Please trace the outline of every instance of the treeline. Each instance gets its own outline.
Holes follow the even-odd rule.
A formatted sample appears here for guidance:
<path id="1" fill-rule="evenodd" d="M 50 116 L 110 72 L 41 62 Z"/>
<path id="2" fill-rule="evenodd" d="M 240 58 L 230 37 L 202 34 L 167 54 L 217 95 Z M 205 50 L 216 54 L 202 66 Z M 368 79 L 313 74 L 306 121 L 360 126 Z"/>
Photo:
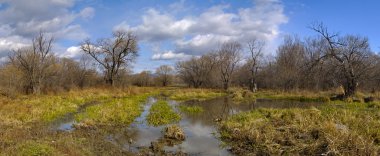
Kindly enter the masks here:
<path id="1" fill-rule="evenodd" d="M 344 90 L 344 97 L 353 96 L 357 90 L 361 90 L 374 92 L 380 89 L 380 56 L 372 51 L 367 38 L 359 35 L 340 35 L 329 32 L 323 24 L 317 24 L 310 27 L 319 35 L 304 39 L 294 36 L 285 37 L 283 43 L 278 47 L 275 56 L 264 55 L 265 42 L 254 38 L 245 44 L 233 41 L 224 43 L 204 55 L 195 57 L 184 61 L 179 61 L 173 66 L 164 65 L 153 71 L 143 71 L 134 75 L 129 68 L 138 55 L 138 42 L 136 36 L 130 32 L 116 31 L 110 38 L 100 39 L 95 42 L 86 40 L 80 44 L 83 55 L 80 60 L 76 60 L 56 57 L 52 51 L 53 37 L 41 33 L 32 40 L 32 44 L 28 47 L 20 48 L 10 52 L 8 61 L 0 66 L 0 92 L 5 95 L 20 92 L 20 93 L 35 94 L 64 91 L 76 88 L 100 86 L 126 87 L 131 85 L 142 86 L 168 86 L 172 85 L 199 88 L 220 88 L 227 89 L 232 86 L 244 87 L 254 92 L 258 89 L 301 90 L 328 90 L 340 87 Z"/>

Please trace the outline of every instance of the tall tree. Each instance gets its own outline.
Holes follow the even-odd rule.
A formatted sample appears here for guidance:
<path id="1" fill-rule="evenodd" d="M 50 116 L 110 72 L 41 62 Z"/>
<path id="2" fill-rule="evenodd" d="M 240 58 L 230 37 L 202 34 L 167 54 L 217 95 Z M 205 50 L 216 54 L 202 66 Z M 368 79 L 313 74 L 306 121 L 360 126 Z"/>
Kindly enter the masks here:
<path id="1" fill-rule="evenodd" d="M 352 97 L 356 93 L 359 83 L 368 76 L 369 71 L 375 66 L 376 62 L 374 55 L 375 55 L 370 49 L 367 37 L 348 35 L 341 37 L 335 33 L 330 33 L 325 26 L 321 23 L 312 26 L 311 29 L 321 35 L 326 45 L 325 49 L 321 52 L 319 56 L 315 61 L 319 62 L 322 60 L 329 60 L 334 67 L 339 81 L 344 89 L 344 98 Z"/>
<path id="2" fill-rule="evenodd" d="M 158 77 L 157 76 L 158 80 L 162 83 L 162 86 L 166 87 L 172 80 L 173 68 L 167 65 L 164 65 L 160 66 L 160 67 L 156 69 L 156 73 Z"/>
<path id="3" fill-rule="evenodd" d="M 54 56 L 52 52 L 53 37 L 47 37 L 45 33 L 41 32 L 32 40 L 32 46 L 28 47 L 21 48 L 14 51 L 9 57 L 11 63 L 23 72 L 23 76 L 26 82 L 25 86 L 25 90 L 27 94 L 31 93 L 35 94 L 39 94 L 41 91 L 41 86 L 46 75 L 47 68 L 54 64 Z"/>
<path id="4" fill-rule="evenodd" d="M 257 89 L 256 76 L 258 72 L 258 68 L 259 62 L 260 57 L 262 57 L 262 51 L 265 44 L 265 42 L 263 41 L 261 41 L 256 38 L 254 38 L 248 42 L 249 57 L 247 61 L 247 64 L 249 68 L 250 73 L 250 77 L 249 88 L 252 92 L 256 92 Z"/>
<path id="5" fill-rule="evenodd" d="M 183 61 L 177 62 L 176 66 L 176 70 L 177 70 L 179 76 L 182 80 L 195 88 L 201 87 L 206 81 L 210 80 L 212 75 L 211 75 L 213 70 L 215 69 L 216 61 L 216 57 L 214 53 L 211 53 L 204 55 L 199 58 L 194 57 L 191 59 L 187 61 Z"/>
<path id="6" fill-rule="evenodd" d="M 276 75 L 277 81 L 276 81 L 281 88 L 287 90 L 296 89 L 300 88 L 302 79 L 304 77 L 303 70 L 305 63 L 305 47 L 301 40 L 297 37 L 288 36 L 284 38 L 284 43 L 278 47 L 276 59 Z"/>
<path id="7" fill-rule="evenodd" d="M 121 68 L 126 67 L 129 63 L 133 62 L 138 55 L 138 45 L 136 37 L 133 33 L 129 32 L 121 31 L 117 31 L 113 33 L 113 37 L 111 38 L 101 39 L 97 41 L 99 42 L 94 43 L 87 39 L 81 45 L 81 50 L 93 58 L 104 68 L 105 72 L 105 77 L 106 83 L 113 86 L 115 78 Z"/>
<path id="8" fill-rule="evenodd" d="M 217 53 L 218 66 L 220 71 L 220 75 L 223 85 L 223 87 L 226 91 L 229 87 L 230 81 L 231 81 L 232 75 L 237 65 L 237 64 L 241 59 L 241 55 L 242 45 L 237 42 L 225 42 L 220 48 Z"/>

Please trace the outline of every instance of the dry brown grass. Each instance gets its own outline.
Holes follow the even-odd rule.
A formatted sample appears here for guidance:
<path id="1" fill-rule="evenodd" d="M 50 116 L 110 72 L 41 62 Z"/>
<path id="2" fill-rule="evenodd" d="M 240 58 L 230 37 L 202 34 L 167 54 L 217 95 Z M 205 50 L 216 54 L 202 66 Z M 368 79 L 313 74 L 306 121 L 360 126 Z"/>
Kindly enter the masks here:
<path id="1" fill-rule="evenodd" d="M 131 87 L 126 89 L 108 88 L 90 88 L 82 90 L 73 90 L 56 94 L 53 93 L 45 95 L 18 95 L 14 97 L 0 96 L 0 155 L 126 155 L 131 154 L 115 144 L 105 140 L 106 136 L 113 132 L 118 131 L 118 127 L 111 125 L 115 122 L 111 122 L 95 129 L 78 129 L 72 132 L 58 132 L 49 128 L 50 122 L 70 112 L 74 112 L 82 105 L 90 101 L 107 102 L 111 105 L 108 110 L 116 110 L 114 111 L 109 111 L 109 116 L 116 117 L 119 115 L 129 114 L 120 110 L 124 110 L 116 107 L 111 109 L 114 101 L 123 108 L 133 108 L 139 115 L 140 105 L 135 102 L 142 103 L 141 98 L 146 97 L 147 94 L 157 94 L 158 88 L 149 88 Z M 136 115 L 132 119 L 124 118 L 129 123 L 134 119 Z M 119 116 L 122 117 L 129 117 L 127 116 Z"/>
<path id="2" fill-rule="evenodd" d="M 380 142 L 380 124 L 378 121 L 380 117 L 377 109 L 370 109 L 362 104 L 355 103 L 349 104 L 343 108 L 337 108 L 330 105 L 319 109 L 315 108 L 309 109 L 260 109 L 247 113 L 237 115 L 222 123 L 220 128 L 222 139 L 228 143 L 235 154 L 242 155 L 250 154 L 255 155 L 267 154 L 272 155 L 318 155 L 322 154 L 329 155 L 378 155 Z"/>

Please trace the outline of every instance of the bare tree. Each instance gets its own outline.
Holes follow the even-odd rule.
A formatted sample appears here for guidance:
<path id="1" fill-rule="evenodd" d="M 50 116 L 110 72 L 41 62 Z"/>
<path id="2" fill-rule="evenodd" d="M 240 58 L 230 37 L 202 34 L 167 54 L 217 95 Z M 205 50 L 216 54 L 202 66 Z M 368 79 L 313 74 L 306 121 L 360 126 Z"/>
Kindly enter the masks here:
<path id="1" fill-rule="evenodd" d="M 257 90 L 257 86 L 256 77 L 258 70 L 258 66 L 260 57 L 262 57 L 262 51 L 265 44 L 265 42 L 263 41 L 261 41 L 256 38 L 254 38 L 248 42 L 249 57 L 247 61 L 247 64 L 249 68 L 250 73 L 250 77 L 249 88 L 252 92 L 256 92 Z"/>
<path id="2" fill-rule="evenodd" d="M 163 65 L 158 68 L 157 67 L 156 73 L 158 77 L 157 76 L 158 80 L 162 83 L 162 86 L 166 87 L 171 81 L 172 80 L 173 68 L 167 65 Z"/>
<path id="3" fill-rule="evenodd" d="M 136 36 L 129 32 L 119 31 L 113 32 L 113 38 L 101 39 L 96 43 L 94 43 L 89 40 L 85 40 L 81 45 L 81 50 L 88 54 L 98 62 L 105 70 L 105 77 L 106 83 L 113 86 L 114 84 L 115 77 L 118 73 L 121 68 L 126 67 L 129 63 L 133 62 L 138 55 L 138 48 Z"/>
<path id="4" fill-rule="evenodd" d="M 359 82 L 363 80 L 367 75 L 370 70 L 375 66 L 376 60 L 373 60 L 374 56 L 369 47 L 368 39 L 364 37 L 359 36 L 347 35 L 343 37 L 339 37 L 337 33 L 330 34 L 327 29 L 322 23 L 312 25 L 311 29 L 320 34 L 325 42 L 327 47 L 321 52 L 319 57 L 314 61 L 319 62 L 323 60 L 329 60 L 335 68 L 335 73 L 344 89 L 344 98 L 351 97 L 356 93 Z"/>
<path id="5" fill-rule="evenodd" d="M 229 87 L 229 86 L 232 76 L 233 73 L 237 64 L 241 59 L 241 53 L 242 47 L 240 46 L 242 45 L 237 42 L 227 42 L 222 45 L 218 51 L 217 56 L 218 64 L 220 72 L 220 76 L 223 84 L 223 87 L 226 91 Z"/>
<path id="6" fill-rule="evenodd" d="M 187 83 L 195 88 L 201 87 L 207 81 L 211 79 L 212 70 L 215 69 L 216 61 L 216 57 L 214 53 L 210 53 L 197 58 L 193 57 L 193 58 L 187 61 L 182 61 L 177 63 L 176 65 L 176 69 L 180 78 Z"/>
<path id="7" fill-rule="evenodd" d="M 133 77 L 132 83 L 133 85 L 142 86 L 149 86 L 153 85 L 153 81 L 152 78 L 153 80 L 152 76 L 153 78 L 152 74 L 153 75 L 151 71 L 143 71 L 137 74 L 134 74 Z"/>
<path id="8" fill-rule="evenodd" d="M 41 32 L 32 41 L 32 47 L 26 47 L 15 50 L 9 57 L 12 64 L 22 71 L 25 81 L 26 81 L 25 88 L 26 93 L 40 94 L 41 88 L 42 82 L 46 75 L 46 69 L 50 67 L 54 62 L 54 57 L 51 51 L 52 51 L 53 37 L 47 37 L 45 33 Z"/>
<path id="9" fill-rule="evenodd" d="M 305 64 L 305 47 L 301 40 L 297 37 L 288 36 L 284 38 L 284 43 L 278 47 L 276 59 L 276 75 L 274 75 L 277 80 L 275 83 L 277 83 L 277 85 L 283 89 L 287 90 L 296 89 L 300 88 L 302 79 L 305 75 L 303 74 L 304 72 L 303 68 Z"/>

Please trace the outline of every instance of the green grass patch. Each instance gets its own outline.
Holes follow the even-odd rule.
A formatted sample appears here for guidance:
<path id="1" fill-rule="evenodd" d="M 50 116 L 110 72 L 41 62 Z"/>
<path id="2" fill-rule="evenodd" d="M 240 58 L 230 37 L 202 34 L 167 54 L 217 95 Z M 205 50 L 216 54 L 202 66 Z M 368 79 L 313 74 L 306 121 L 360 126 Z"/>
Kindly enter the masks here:
<path id="1" fill-rule="evenodd" d="M 270 91 L 260 91 L 256 93 L 253 94 L 258 98 L 272 99 L 283 100 L 288 100 L 304 102 L 330 102 L 330 95 L 327 93 L 319 93 L 299 92 L 291 93 L 293 92 L 288 92 Z"/>
<path id="2" fill-rule="evenodd" d="M 181 118 L 181 116 L 173 110 L 173 108 L 165 101 L 157 101 L 156 103 L 151 106 L 150 111 L 147 117 L 148 124 L 155 126 L 163 125 L 178 122 Z"/>
<path id="3" fill-rule="evenodd" d="M 153 88 L 150 90 L 143 88 L 141 89 L 128 89 L 124 90 L 112 89 L 90 89 L 66 92 L 58 95 L 27 95 L 19 96 L 13 99 L 5 97 L 1 97 L 0 102 L 0 116 L 2 116 L 2 121 L 1 119 L 0 124 L 11 125 L 25 125 L 25 124 L 38 122 L 47 123 L 52 121 L 67 114 L 67 113 L 76 112 L 79 107 L 89 102 L 94 101 L 100 101 L 98 102 L 106 101 L 112 99 L 117 99 L 125 97 L 132 96 L 140 95 L 144 93 L 156 91 L 157 90 Z"/>
<path id="4" fill-rule="evenodd" d="M 76 115 L 76 119 L 77 121 L 92 125 L 128 125 L 134 121 L 134 119 L 140 115 L 142 110 L 142 105 L 146 100 L 150 94 L 142 94 L 144 95 L 139 95 L 113 99 L 104 101 L 103 103 L 98 105 L 87 107 L 84 112 Z"/>
<path id="5" fill-rule="evenodd" d="M 222 122 L 219 128 L 222 140 L 232 147 L 232 151 L 236 154 L 281 155 L 281 154 L 290 155 L 318 155 L 322 154 L 343 155 L 377 155 L 380 148 L 380 112 L 379 108 L 360 103 L 347 104 L 338 106 L 334 104 L 325 105 L 319 108 L 303 109 L 294 108 L 290 109 L 257 109 L 250 112 L 238 114 L 233 116 L 227 120 Z"/>
<path id="6" fill-rule="evenodd" d="M 53 155 L 54 153 L 54 148 L 47 144 L 35 142 L 33 141 L 28 141 L 18 146 L 16 151 L 18 151 L 17 155 L 24 156 L 46 156 Z"/>
<path id="7" fill-rule="evenodd" d="M 227 95 L 225 92 L 219 90 L 207 89 L 175 89 L 177 90 L 173 90 L 171 94 L 165 93 L 165 94 L 169 95 L 169 98 L 173 100 L 181 101 L 192 100 L 205 100 L 214 98 Z"/>
<path id="8" fill-rule="evenodd" d="M 191 106 L 182 105 L 178 106 L 181 111 L 186 113 L 195 114 L 203 112 L 204 110 L 202 107 L 198 106 Z"/>

